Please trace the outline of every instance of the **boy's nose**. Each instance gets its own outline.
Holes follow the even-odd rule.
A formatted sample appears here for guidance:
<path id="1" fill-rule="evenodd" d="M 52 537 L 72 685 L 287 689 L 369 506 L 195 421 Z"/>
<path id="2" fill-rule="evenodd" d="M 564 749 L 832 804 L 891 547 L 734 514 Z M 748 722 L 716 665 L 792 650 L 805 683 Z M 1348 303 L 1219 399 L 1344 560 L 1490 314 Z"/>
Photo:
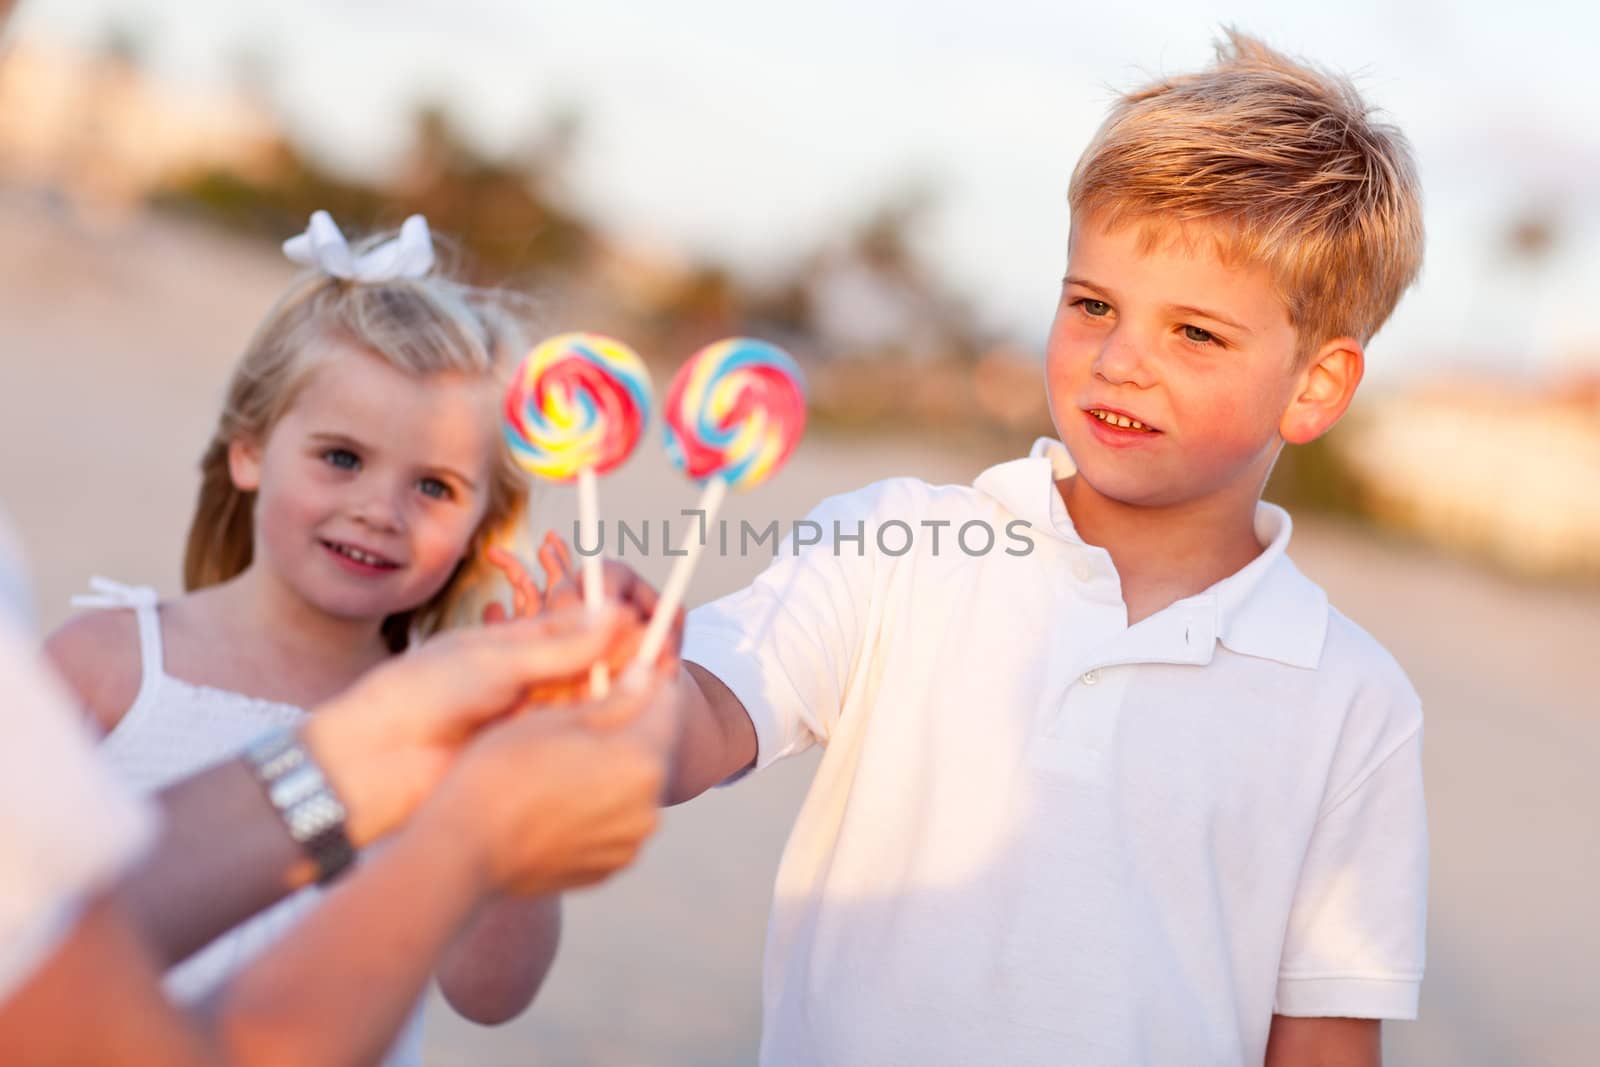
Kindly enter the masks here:
<path id="1" fill-rule="evenodd" d="M 1107 335 L 1100 349 L 1093 368 L 1096 376 L 1114 385 L 1130 385 L 1144 389 L 1153 383 L 1148 361 L 1144 354 L 1144 346 L 1123 329 L 1115 329 Z"/>

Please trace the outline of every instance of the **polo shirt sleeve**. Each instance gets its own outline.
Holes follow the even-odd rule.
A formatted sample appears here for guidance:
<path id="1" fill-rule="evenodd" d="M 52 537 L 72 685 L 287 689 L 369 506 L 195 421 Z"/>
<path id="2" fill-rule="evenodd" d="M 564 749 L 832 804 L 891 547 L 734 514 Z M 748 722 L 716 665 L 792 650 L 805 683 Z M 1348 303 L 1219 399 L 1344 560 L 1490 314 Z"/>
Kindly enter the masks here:
<path id="1" fill-rule="evenodd" d="M 774 560 L 750 586 L 692 611 L 688 617 L 682 656 L 715 674 L 740 700 L 755 727 L 758 742 L 757 769 L 827 741 L 856 680 L 857 669 L 876 637 L 883 611 L 882 587 L 894 562 L 878 551 L 877 532 L 885 522 L 901 521 L 915 527 L 920 511 L 919 481 L 896 478 L 824 500 L 783 542 Z M 802 528 L 819 543 L 796 549 Z"/>
<path id="2" fill-rule="evenodd" d="M 155 818 L 145 802 L 134 797 L 99 760 L 90 735 L 59 682 L 42 666 L 31 642 L 7 619 L 0 618 L 0 871 L 6 872 L 0 880 L 0 1001 L 24 984 L 71 930 L 89 897 L 117 878 L 151 840 Z"/>
<path id="3" fill-rule="evenodd" d="M 1427 836 L 1422 777 L 1420 704 L 1407 683 L 1381 703 L 1389 704 L 1352 717 L 1382 722 L 1378 729 L 1346 726 L 1353 736 L 1334 768 L 1348 773 L 1335 778 L 1314 829 L 1291 910 L 1277 987 L 1275 1011 L 1286 1016 L 1415 1019 L 1424 966 L 1427 876 Z"/>

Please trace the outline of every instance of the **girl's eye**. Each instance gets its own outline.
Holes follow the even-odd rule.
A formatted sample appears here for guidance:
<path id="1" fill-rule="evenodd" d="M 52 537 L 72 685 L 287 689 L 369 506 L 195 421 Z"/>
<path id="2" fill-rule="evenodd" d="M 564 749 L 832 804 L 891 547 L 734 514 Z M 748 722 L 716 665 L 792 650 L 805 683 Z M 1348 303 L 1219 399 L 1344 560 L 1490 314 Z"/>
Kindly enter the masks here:
<path id="1" fill-rule="evenodd" d="M 1212 334 L 1201 328 L 1190 326 L 1183 326 L 1183 333 L 1186 339 L 1194 343 L 1201 344 L 1215 343 L 1216 339 Z"/>
<path id="2" fill-rule="evenodd" d="M 1106 302 L 1101 300 L 1089 298 L 1081 298 L 1073 302 L 1087 314 L 1093 317 L 1104 317 L 1110 313 L 1112 307 Z"/>
<path id="3" fill-rule="evenodd" d="M 450 486 L 439 478 L 427 477 L 419 480 L 418 487 L 423 494 L 436 499 L 443 500 L 453 499 L 454 493 Z"/>
<path id="4" fill-rule="evenodd" d="M 357 470 L 360 465 L 359 457 L 349 449 L 335 447 L 327 449 L 322 453 L 322 457 L 329 465 L 342 470 Z"/>

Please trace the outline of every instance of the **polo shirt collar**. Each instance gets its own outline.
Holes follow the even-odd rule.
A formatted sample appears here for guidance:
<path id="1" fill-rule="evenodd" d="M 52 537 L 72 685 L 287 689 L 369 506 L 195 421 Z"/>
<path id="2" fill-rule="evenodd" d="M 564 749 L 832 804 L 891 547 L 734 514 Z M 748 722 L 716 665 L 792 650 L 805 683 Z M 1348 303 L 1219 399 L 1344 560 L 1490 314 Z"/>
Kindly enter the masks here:
<path id="1" fill-rule="evenodd" d="M 1286 554 L 1293 521 L 1283 508 L 1260 501 L 1255 516 L 1255 535 L 1264 547 L 1261 553 L 1241 570 L 1181 603 L 1187 612 L 1215 612 L 1217 641 L 1234 652 L 1312 670 L 1318 665 L 1327 630 L 1328 602 L 1324 591 L 1300 572 Z M 989 468 L 976 479 L 973 487 L 990 496 L 1035 530 L 1069 544 L 1088 547 L 1076 530 L 1055 483 L 1077 471 L 1063 444 L 1052 438 L 1039 438 L 1026 457 Z"/>

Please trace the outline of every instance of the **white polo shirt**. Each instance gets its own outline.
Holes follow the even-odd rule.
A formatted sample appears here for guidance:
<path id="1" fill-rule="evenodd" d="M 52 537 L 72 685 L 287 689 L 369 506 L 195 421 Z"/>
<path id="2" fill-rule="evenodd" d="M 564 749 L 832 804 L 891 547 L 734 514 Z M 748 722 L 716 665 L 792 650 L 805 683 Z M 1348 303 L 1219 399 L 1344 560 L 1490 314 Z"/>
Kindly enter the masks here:
<path id="1" fill-rule="evenodd" d="M 1423 968 L 1426 868 L 1419 701 L 1401 669 L 1373 639 L 1337 612 L 1284 554 L 1292 523 L 1282 509 L 1262 503 L 1255 524 L 1264 552 L 1241 572 L 1130 627 L 1110 555 L 1079 539 L 1053 482 L 1073 469 L 1059 443 L 1041 440 L 1029 457 L 989 469 L 969 488 L 895 479 L 827 500 L 810 515 L 825 536 L 796 557 L 789 547 L 750 587 L 691 613 L 683 656 L 715 672 L 743 702 L 757 730 L 761 768 L 818 743 L 827 748 L 780 863 L 765 959 L 763 1065 L 1260 1064 L 1272 1014 L 1414 1018 Z"/>

